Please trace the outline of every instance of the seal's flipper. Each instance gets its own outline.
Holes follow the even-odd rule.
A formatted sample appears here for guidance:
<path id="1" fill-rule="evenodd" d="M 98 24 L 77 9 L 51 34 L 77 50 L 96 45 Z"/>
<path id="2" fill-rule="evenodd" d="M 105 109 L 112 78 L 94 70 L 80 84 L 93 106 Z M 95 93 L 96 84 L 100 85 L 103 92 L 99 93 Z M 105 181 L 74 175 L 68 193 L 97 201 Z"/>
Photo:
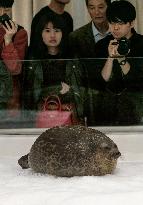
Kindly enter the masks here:
<path id="1" fill-rule="evenodd" d="M 18 164 L 23 168 L 21 169 L 28 169 L 29 168 L 28 159 L 28 154 L 23 156 L 18 160 Z"/>

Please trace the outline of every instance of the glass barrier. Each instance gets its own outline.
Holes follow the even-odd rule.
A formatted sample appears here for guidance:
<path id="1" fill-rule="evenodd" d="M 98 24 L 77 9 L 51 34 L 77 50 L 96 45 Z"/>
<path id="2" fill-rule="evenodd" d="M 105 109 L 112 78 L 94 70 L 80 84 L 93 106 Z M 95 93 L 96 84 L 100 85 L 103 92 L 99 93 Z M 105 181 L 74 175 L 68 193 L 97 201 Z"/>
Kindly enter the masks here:
<path id="1" fill-rule="evenodd" d="M 106 59 L 70 59 L 66 60 L 60 59 L 58 60 L 54 59 L 37 61 L 39 60 L 16 62 L 12 61 L 0 62 L 0 128 L 29 128 L 50 127 L 62 124 L 84 124 L 88 126 L 116 126 L 139 125 L 143 124 L 143 58 L 127 58 L 125 64 L 129 65 L 127 70 L 124 69 L 125 65 L 120 65 L 117 59 L 114 59 L 113 66 L 112 68 L 105 68 Z M 22 67 L 22 70 L 20 74 L 14 73 L 12 70 L 14 64 Z"/>

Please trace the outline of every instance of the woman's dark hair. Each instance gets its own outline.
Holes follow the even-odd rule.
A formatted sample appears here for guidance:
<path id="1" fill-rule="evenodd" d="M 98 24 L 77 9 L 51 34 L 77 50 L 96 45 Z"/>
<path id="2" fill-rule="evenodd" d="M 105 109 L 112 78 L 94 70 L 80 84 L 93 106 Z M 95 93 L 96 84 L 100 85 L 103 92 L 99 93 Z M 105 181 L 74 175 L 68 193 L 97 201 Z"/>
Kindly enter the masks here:
<path id="1" fill-rule="evenodd" d="M 54 28 L 60 29 L 62 32 L 62 37 L 60 45 L 59 45 L 61 57 L 63 55 L 66 47 L 66 43 L 67 39 L 65 37 L 66 35 L 65 30 L 65 26 L 61 18 L 55 14 L 56 15 L 48 13 L 41 16 L 41 17 L 38 22 L 35 29 L 35 35 L 31 38 L 34 38 L 34 45 L 30 45 L 28 55 L 32 56 L 37 59 L 46 59 L 48 55 L 48 53 L 47 46 L 44 44 L 42 36 L 42 32 L 47 24 L 50 22 L 53 24 Z"/>
<path id="2" fill-rule="evenodd" d="M 109 23 L 114 22 L 118 23 L 119 22 L 127 23 L 128 22 L 133 22 L 131 21 L 135 20 L 136 16 L 136 11 L 134 6 L 129 2 L 125 0 L 119 0 L 121 1 L 116 1 L 112 2 L 110 6 L 109 6 L 106 11 L 107 21 L 108 19 Z"/>
<path id="3" fill-rule="evenodd" d="M 108 7 L 111 3 L 111 0 L 104 0 L 107 4 Z M 85 0 L 87 7 L 88 5 L 89 0 Z"/>
<path id="4" fill-rule="evenodd" d="M 11 8 L 13 6 L 14 0 L 0 0 L 0 7 L 9 8 Z"/>

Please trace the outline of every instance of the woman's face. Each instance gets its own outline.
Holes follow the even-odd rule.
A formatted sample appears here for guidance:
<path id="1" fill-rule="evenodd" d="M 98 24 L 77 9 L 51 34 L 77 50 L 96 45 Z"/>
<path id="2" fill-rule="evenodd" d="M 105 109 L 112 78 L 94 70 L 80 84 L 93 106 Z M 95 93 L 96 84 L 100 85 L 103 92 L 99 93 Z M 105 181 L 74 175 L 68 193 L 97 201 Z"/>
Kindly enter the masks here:
<path id="1" fill-rule="evenodd" d="M 56 49 L 59 45 L 61 41 L 62 37 L 62 33 L 61 29 L 55 28 L 53 26 L 52 22 L 49 22 L 45 27 L 42 32 L 42 37 L 43 41 L 48 48 L 51 47 L 55 47 Z"/>

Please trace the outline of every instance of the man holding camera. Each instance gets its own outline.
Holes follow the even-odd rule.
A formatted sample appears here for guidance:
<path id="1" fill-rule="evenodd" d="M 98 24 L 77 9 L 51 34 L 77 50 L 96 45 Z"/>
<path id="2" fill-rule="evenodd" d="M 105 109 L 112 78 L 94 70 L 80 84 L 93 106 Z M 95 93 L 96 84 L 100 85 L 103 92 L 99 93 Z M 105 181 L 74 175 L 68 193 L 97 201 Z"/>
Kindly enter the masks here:
<path id="1" fill-rule="evenodd" d="M 21 74 L 22 70 L 22 65 L 21 60 L 23 60 L 25 56 L 25 54 L 28 44 L 28 38 L 26 30 L 21 26 L 17 25 L 16 23 L 11 20 L 12 14 L 12 8 L 14 1 L 15 0 L 0 0 L 0 49 L 1 63 L 1 67 L 3 66 L 5 73 L 9 80 L 10 80 L 12 76 L 12 82 L 10 85 L 10 81 L 5 80 L 6 85 L 2 86 L 1 87 L 0 94 L 1 98 L 0 103 L 4 105 L 1 109 L 3 109 L 16 110 L 12 113 L 8 112 L 13 115 L 15 115 L 19 112 L 16 111 L 19 110 L 20 106 L 20 83 L 19 74 Z M 6 86 L 10 88 L 10 86 L 12 87 L 10 96 L 9 97 L 8 102 L 1 102 L 5 99 L 2 93 L 6 93 L 1 89 L 4 89 Z M 11 77 L 8 76 L 10 75 Z"/>
<path id="2" fill-rule="evenodd" d="M 136 15 L 135 7 L 129 2 L 127 1 L 115 1 L 108 7 L 107 12 L 107 18 L 109 22 L 110 32 L 111 30 L 111 35 L 109 35 L 96 44 L 96 57 L 101 58 L 107 58 L 107 59 L 101 73 L 103 78 L 106 82 L 109 82 L 111 76 L 113 80 L 113 76 L 115 70 L 116 73 L 118 69 L 119 72 L 122 80 L 122 76 L 125 76 L 124 77 L 128 74 L 130 75 L 132 71 L 131 66 L 129 62 L 131 60 L 127 60 L 126 57 L 142 57 L 143 55 L 143 36 L 139 34 L 138 35 L 134 29 L 134 26 Z M 118 75 L 117 80 L 119 80 L 119 76 Z M 116 69 L 114 70 L 115 65 L 116 65 Z"/>
<path id="3" fill-rule="evenodd" d="M 106 83 L 106 98 L 104 95 L 104 105 L 102 105 L 100 111 L 101 116 L 103 113 L 104 119 L 112 118 L 111 121 L 118 124 L 135 124 L 139 122 L 142 116 L 140 116 L 142 111 L 140 109 L 142 106 L 143 78 L 143 68 L 142 70 L 143 62 L 142 58 L 138 59 L 130 58 L 127 57 L 143 57 L 143 35 L 137 34 L 134 28 L 134 24 L 136 16 L 135 8 L 130 2 L 126 1 L 113 1 L 107 9 L 107 18 L 109 22 L 109 27 L 112 35 L 109 35 L 100 41 L 96 44 L 96 54 L 98 58 L 107 58 L 107 60 L 103 62 L 103 67 L 101 73 L 102 77 Z"/>

